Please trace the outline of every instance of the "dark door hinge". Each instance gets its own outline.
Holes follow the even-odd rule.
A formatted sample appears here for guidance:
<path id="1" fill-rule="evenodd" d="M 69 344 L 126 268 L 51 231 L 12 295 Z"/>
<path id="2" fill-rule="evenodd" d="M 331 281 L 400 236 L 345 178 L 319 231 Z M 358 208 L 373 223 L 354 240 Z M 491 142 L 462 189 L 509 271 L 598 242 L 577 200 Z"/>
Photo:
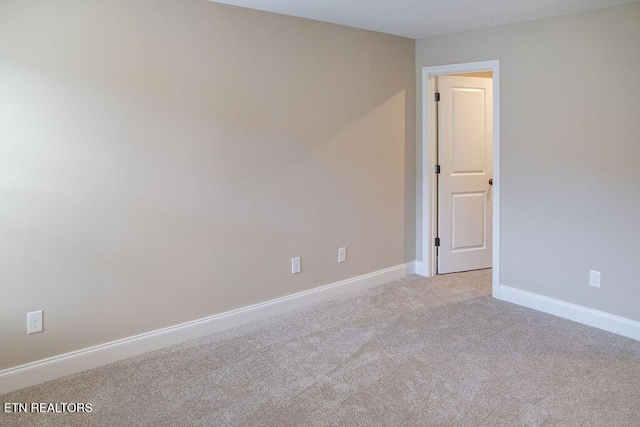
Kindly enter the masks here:
<path id="1" fill-rule="evenodd" d="M 440 100 L 440 94 L 439 92 L 435 92 L 434 97 L 435 102 L 439 102 Z"/>
<path id="2" fill-rule="evenodd" d="M 435 246 L 438 247 L 440 246 L 440 239 L 441 238 L 437 237 L 435 239 Z"/>
<path id="3" fill-rule="evenodd" d="M 435 172 L 436 174 L 440 174 L 441 172 L 441 170 L 440 165 L 435 165 Z"/>

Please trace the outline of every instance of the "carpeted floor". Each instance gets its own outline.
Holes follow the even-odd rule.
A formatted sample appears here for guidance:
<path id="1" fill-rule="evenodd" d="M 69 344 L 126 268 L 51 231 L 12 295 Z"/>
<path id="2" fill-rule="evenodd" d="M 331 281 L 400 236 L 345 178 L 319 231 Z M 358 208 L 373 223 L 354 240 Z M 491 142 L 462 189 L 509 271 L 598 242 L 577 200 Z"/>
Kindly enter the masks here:
<path id="1" fill-rule="evenodd" d="M 309 308 L 8 394 L 0 397 L 0 402 L 91 402 L 94 410 L 89 414 L 0 414 L 1 425 L 150 425 L 263 425 L 267 426 L 314 425 L 576 425 L 613 426 L 640 425 L 640 342 L 639 342 L 490 298 L 490 269 L 426 279 L 416 276 L 338 298 Z"/>

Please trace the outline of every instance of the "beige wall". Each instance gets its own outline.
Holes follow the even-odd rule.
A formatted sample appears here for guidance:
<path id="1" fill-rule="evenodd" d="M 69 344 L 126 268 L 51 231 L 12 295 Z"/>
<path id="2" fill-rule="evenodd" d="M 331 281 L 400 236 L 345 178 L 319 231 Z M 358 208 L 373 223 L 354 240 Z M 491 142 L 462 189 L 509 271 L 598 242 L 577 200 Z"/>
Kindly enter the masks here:
<path id="1" fill-rule="evenodd" d="M 0 3 L 0 164 L 0 369 L 252 304 L 415 260 L 415 117 L 414 40 L 201 1 L 43 1 L 5 0 Z M 26 336 L 26 312 L 41 309 L 45 310 L 45 333 Z M 290 258 L 302 256 L 303 274 L 290 275 Z M 337 247 L 348 246 L 348 263 L 337 265 Z"/>
<path id="2" fill-rule="evenodd" d="M 640 252 L 640 83 L 640 2 L 576 15 L 418 40 L 416 46 L 418 76 L 420 67 L 500 59 L 501 121 L 501 282 L 506 285 L 640 321 L 640 281 L 638 271 Z M 602 271 L 602 289 L 588 287 L 589 269 Z"/>

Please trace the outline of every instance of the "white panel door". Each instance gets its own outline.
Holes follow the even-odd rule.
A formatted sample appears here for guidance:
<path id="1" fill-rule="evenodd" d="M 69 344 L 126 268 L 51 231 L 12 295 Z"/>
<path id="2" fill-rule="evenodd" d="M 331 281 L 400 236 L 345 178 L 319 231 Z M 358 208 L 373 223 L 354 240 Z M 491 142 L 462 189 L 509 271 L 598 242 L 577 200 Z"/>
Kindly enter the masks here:
<path id="1" fill-rule="evenodd" d="M 438 251 L 438 273 L 441 274 L 492 267 L 492 214 L 491 187 L 493 154 L 492 149 L 493 136 L 492 79 L 455 76 L 440 76 L 437 83 L 440 100 L 438 104 L 438 160 L 440 167 L 438 178 L 438 236 L 440 240 Z"/>

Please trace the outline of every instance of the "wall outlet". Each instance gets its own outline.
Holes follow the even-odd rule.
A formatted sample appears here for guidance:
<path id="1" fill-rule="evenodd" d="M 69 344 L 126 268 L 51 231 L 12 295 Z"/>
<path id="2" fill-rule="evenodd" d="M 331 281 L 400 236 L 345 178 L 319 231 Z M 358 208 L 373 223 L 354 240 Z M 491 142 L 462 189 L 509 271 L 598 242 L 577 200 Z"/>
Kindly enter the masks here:
<path id="1" fill-rule="evenodd" d="M 347 251 L 346 247 L 342 247 L 338 249 L 338 263 L 341 263 L 346 262 L 346 251 Z"/>
<path id="2" fill-rule="evenodd" d="M 301 272 L 301 258 L 299 257 L 294 257 L 296 258 L 292 258 L 291 262 L 292 268 L 292 274 L 296 274 Z"/>
<path id="3" fill-rule="evenodd" d="M 36 311 L 27 313 L 27 319 L 28 323 L 27 328 L 27 333 L 30 334 L 41 332 L 43 331 L 43 310 Z"/>
<path id="4" fill-rule="evenodd" d="M 593 287 L 600 288 L 601 286 L 601 272 L 593 270 L 590 270 L 590 274 L 589 285 Z"/>

